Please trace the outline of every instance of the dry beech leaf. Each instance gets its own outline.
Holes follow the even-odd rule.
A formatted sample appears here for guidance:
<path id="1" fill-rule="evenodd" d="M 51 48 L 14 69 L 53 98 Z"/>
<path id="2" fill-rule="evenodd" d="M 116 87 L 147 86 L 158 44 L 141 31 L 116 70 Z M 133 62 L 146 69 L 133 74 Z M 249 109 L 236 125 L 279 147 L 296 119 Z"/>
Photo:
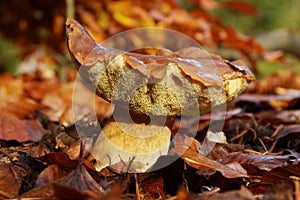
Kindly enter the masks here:
<path id="1" fill-rule="evenodd" d="M 203 155 L 199 152 L 199 148 L 201 147 L 200 143 L 192 138 L 187 138 L 184 143 L 177 142 L 173 151 L 179 155 L 186 163 L 192 167 L 197 169 L 201 174 L 212 174 L 217 171 L 219 171 L 224 177 L 228 178 L 232 178 L 247 177 L 247 173 L 239 163 L 235 162 L 234 161 L 226 164 L 227 165 L 222 164 Z"/>
<path id="2" fill-rule="evenodd" d="M 104 190 L 103 189 L 92 177 L 88 172 L 84 166 L 83 164 L 79 163 L 79 165 L 72 171 L 66 176 L 62 179 L 57 182 L 58 183 L 64 186 L 74 188 L 72 189 L 76 189 L 82 192 L 87 191 L 92 191 L 99 194 L 104 194 Z"/>
<path id="3" fill-rule="evenodd" d="M 252 200 L 256 199 L 253 193 L 245 187 L 243 185 L 240 190 L 235 190 L 229 191 L 222 193 L 215 194 L 210 196 L 208 199 L 211 200 L 219 200 L 223 199 L 238 200 Z"/>
<path id="4" fill-rule="evenodd" d="M 282 70 L 275 73 L 255 82 L 253 89 L 258 93 L 277 94 L 276 89 L 278 88 L 293 89 L 300 90 L 300 75 L 298 72 L 285 70 Z"/>
<path id="5" fill-rule="evenodd" d="M 289 108 L 289 109 L 298 107 L 300 99 L 300 95 L 299 93 L 295 93 L 295 94 L 272 95 L 268 95 L 252 94 L 243 94 L 238 97 L 236 105 L 238 106 L 240 105 L 244 107 L 246 107 L 250 110 L 269 109 L 273 108 L 278 110 L 285 109 Z"/>
<path id="6" fill-rule="evenodd" d="M 18 102 L 23 93 L 23 89 L 22 86 L 23 82 L 21 77 L 15 78 L 11 77 L 13 76 L 7 73 L 5 73 L 0 75 L 0 93 L 1 91 L 0 100 L 0 108 L 1 108 L 7 105 L 8 102 Z"/>
<path id="7" fill-rule="evenodd" d="M 36 81 L 32 80 L 29 82 L 24 82 L 23 89 L 24 89 L 24 93 L 32 99 L 39 101 L 41 101 L 48 92 L 54 90 L 59 87 L 59 81 L 55 79 L 49 79 L 51 80 Z"/>
<path id="8" fill-rule="evenodd" d="M 67 175 L 67 172 L 58 167 L 58 165 L 50 165 L 40 173 L 37 180 L 36 179 L 36 183 L 35 187 L 39 187 L 47 185 Z"/>
<path id="9" fill-rule="evenodd" d="M 48 165 L 53 165 L 55 164 L 62 168 L 73 169 L 78 165 L 78 161 L 74 160 L 71 160 L 67 154 L 63 152 L 58 152 L 54 153 L 50 153 L 43 156 L 38 159 L 44 162 L 50 164 Z"/>
<path id="10" fill-rule="evenodd" d="M 296 164 L 289 164 L 287 165 L 274 168 L 270 171 L 267 172 L 263 174 L 262 179 L 262 183 L 271 184 L 277 183 L 281 181 L 289 181 L 290 177 L 291 176 L 295 176 L 299 177 L 300 175 L 300 165 L 298 160 L 298 164 L 296 161 Z"/>
<path id="11" fill-rule="evenodd" d="M 186 48 L 173 52 L 169 50 L 162 49 L 157 51 L 155 55 L 131 52 L 126 52 L 104 46 L 94 41 L 82 26 L 76 20 L 68 19 L 66 23 L 68 47 L 70 54 L 74 59 L 74 63 L 87 86 L 94 88 L 97 94 L 108 101 L 114 101 L 127 106 L 130 98 L 129 109 L 135 113 L 144 114 L 151 113 L 158 116 L 175 115 L 182 115 L 181 110 L 185 110 L 184 115 L 190 116 L 207 113 L 211 111 L 211 103 L 217 106 L 230 101 L 242 92 L 255 78 L 249 69 L 239 62 L 230 62 L 221 58 L 220 56 L 209 54 L 199 48 L 194 47 Z M 129 96 L 130 93 L 137 84 L 141 86 L 137 89 L 134 94 Z M 191 101 L 191 91 L 193 91 L 195 101 Z M 220 95 L 224 88 L 224 95 Z M 195 105 L 196 101 L 200 105 Z M 195 106 L 200 108 L 195 110 Z M 118 84 L 118 87 L 112 88 Z"/>
<path id="12" fill-rule="evenodd" d="M 45 131 L 40 123 L 36 120 L 21 120 L 17 118 L 17 117 L 4 115 L 0 114 L 0 138 L 6 140 L 18 140 L 19 142 L 32 141 L 39 141 L 42 137 Z"/>
<path id="13" fill-rule="evenodd" d="M 291 155 L 276 155 L 277 156 L 269 155 L 256 155 L 247 153 L 237 152 L 233 152 L 228 155 L 226 159 L 221 163 L 226 164 L 234 162 L 237 162 L 241 164 L 250 164 L 255 166 L 262 170 L 271 171 L 273 168 L 285 166 Z M 299 160 L 300 158 L 299 154 L 292 154 L 292 156 L 295 156 L 295 159 Z"/>
<path id="14" fill-rule="evenodd" d="M 41 187 L 36 187 L 21 195 L 21 198 L 24 199 L 28 198 L 29 199 L 35 199 L 33 198 L 42 199 L 52 199 L 54 195 L 54 188 L 53 184 L 49 184 Z"/>
<path id="15" fill-rule="evenodd" d="M 98 193 L 94 191 L 81 191 L 72 187 L 70 187 L 63 185 L 55 183 L 53 184 L 53 188 L 54 194 L 52 195 L 59 199 L 63 200 L 74 199 L 86 199 L 90 200 L 95 199 L 104 199 L 101 197 L 103 196 Z"/>
<path id="16" fill-rule="evenodd" d="M 16 167 L 16 166 L 12 168 L 10 164 L 5 164 L 1 163 L 0 166 L 0 192 L 1 190 L 0 198 L 3 199 L 10 199 L 16 197 L 21 186 L 21 181 L 19 175 L 24 173 L 20 167 Z M 16 172 L 16 174 L 13 173 Z"/>

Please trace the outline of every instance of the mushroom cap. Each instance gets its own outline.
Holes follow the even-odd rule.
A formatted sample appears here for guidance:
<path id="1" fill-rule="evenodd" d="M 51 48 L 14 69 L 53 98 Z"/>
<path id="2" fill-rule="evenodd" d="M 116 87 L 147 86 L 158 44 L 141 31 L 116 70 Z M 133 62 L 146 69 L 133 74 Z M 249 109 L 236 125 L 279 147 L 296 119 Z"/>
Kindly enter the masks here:
<path id="1" fill-rule="evenodd" d="M 66 23 L 67 31 L 67 42 L 70 54 L 73 59 L 80 74 L 86 84 L 94 89 L 97 95 L 119 106 L 126 108 L 135 113 L 140 114 L 163 116 L 178 116 L 182 115 L 193 116 L 205 114 L 211 111 L 214 107 L 222 105 L 230 101 L 242 92 L 255 78 L 251 71 L 246 67 L 240 61 L 232 62 L 227 61 L 216 55 L 207 53 L 199 48 L 194 47 L 186 48 L 174 52 L 167 49 L 144 49 L 134 52 L 127 52 L 107 47 L 96 42 L 76 20 L 68 19 Z"/>

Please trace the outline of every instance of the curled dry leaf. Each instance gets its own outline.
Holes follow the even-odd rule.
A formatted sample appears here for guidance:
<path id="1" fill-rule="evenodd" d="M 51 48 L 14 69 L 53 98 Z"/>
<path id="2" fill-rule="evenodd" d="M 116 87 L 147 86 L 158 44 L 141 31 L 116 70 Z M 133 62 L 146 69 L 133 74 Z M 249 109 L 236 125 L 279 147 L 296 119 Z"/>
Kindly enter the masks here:
<path id="1" fill-rule="evenodd" d="M 277 156 L 271 155 L 266 155 L 260 154 L 262 155 L 256 155 L 247 153 L 237 152 L 232 152 L 234 153 L 230 153 L 227 157 L 222 163 L 225 164 L 233 162 L 237 162 L 241 164 L 250 164 L 255 166 L 262 170 L 270 171 L 271 170 L 277 167 L 280 167 L 285 166 L 291 155 L 275 155 Z M 292 156 L 294 156 L 296 160 L 300 160 L 299 154 L 292 154 Z"/>
<path id="2" fill-rule="evenodd" d="M 81 75 L 87 84 L 95 89 L 98 95 L 109 101 L 113 99 L 121 105 L 126 104 L 129 99 L 129 108 L 135 113 L 146 114 L 151 113 L 155 115 L 182 115 L 181 110 L 186 110 L 185 115 L 195 115 L 195 104 L 191 99 L 191 95 L 197 99 L 198 106 L 201 114 L 210 112 L 211 108 L 211 104 L 220 105 L 225 103 L 231 100 L 243 91 L 250 82 L 254 81 L 255 78 L 249 69 L 239 62 L 229 62 L 216 55 L 209 55 L 204 51 L 198 48 L 192 47 L 179 50 L 175 52 L 165 49 L 156 50 L 153 55 L 131 52 L 126 52 L 119 50 L 106 47 L 94 41 L 81 25 L 75 20 L 68 19 L 66 23 L 67 29 L 67 36 L 69 51 Z M 141 85 L 132 96 L 130 91 L 138 85 Z M 219 95 L 223 92 L 223 88 L 225 91 L 224 95 Z M 118 84 L 119 88 L 113 88 Z M 171 92 L 169 88 L 173 88 Z"/>
<path id="3" fill-rule="evenodd" d="M 285 166 L 277 167 L 268 172 L 264 173 L 262 177 L 262 182 L 265 183 L 269 184 L 276 183 L 280 181 L 289 181 L 289 180 L 291 176 L 295 176 L 299 177 L 300 175 L 300 166 L 299 162 L 295 164 L 290 164 Z"/>
<path id="4" fill-rule="evenodd" d="M 36 181 L 36 185 L 34 186 L 39 187 L 44 186 L 49 184 L 53 182 L 66 175 L 67 175 L 66 171 L 64 171 L 56 165 L 50 165 L 40 173 Z"/>
<path id="5" fill-rule="evenodd" d="M 279 110 L 285 109 L 290 108 L 288 109 L 296 108 L 298 107 L 300 99 L 300 94 L 298 93 L 294 93 L 296 94 L 292 94 L 272 95 L 268 95 L 268 96 L 260 94 L 243 94 L 237 98 L 237 102 L 236 105 L 238 106 L 242 106 L 248 110 L 254 111 L 253 110 L 269 109 L 273 108 Z"/>
<path id="6" fill-rule="evenodd" d="M 84 166 L 83 164 L 79 163 L 79 165 L 71 172 L 65 177 L 57 182 L 67 187 L 72 187 L 70 188 L 76 189 L 82 192 L 85 191 L 91 191 L 95 192 L 99 194 L 104 194 L 104 190 L 103 189 L 92 177 L 88 172 Z"/>
<path id="7" fill-rule="evenodd" d="M 240 164 L 234 161 L 226 164 L 226 165 L 222 164 L 203 155 L 199 152 L 201 145 L 200 143 L 192 138 L 188 138 L 183 142 L 185 143 L 178 142 L 175 144 L 175 148 L 172 150 L 176 153 L 189 165 L 192 167 L 197 169 L 199 173 L 204 174 L 212 174 L 218 171 L 225 177 L 228 178 L 234 178 L 247 177 L 247 173 Z"/>

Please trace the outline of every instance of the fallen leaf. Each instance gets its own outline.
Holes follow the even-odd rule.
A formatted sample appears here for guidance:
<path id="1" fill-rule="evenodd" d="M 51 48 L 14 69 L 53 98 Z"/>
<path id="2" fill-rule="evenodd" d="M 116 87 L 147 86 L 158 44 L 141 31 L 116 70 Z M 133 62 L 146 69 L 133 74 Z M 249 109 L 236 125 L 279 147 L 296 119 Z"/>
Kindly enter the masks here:
<path id="1" fill-rule="evenodd" d="M 39 141 L 42 137 L 43 136 L 45 131 L 40 123 L 36 120 L 21 120 L 17 118 L 17 117 L 0 114 L 0 137 L 1 139 L 10 140 L 18 140 L 19 142 L 32 141 Z"/>
<path id="2" fill-rule="evenodd" d="M 92 190 L 88 191 L 81 191 L 76 188 L 71 187 L 55 183 L 56 184 L 53 184 L 54 196 L 59 199 L 63 200 L 76 199 L 84 199 L 88 200 L 95 199 L 102 199 L 102 196 L 98 193 L 97 192 Z"/>
<path id="3" fill-rule="evenodd" d="M 221 5 L 222 6 L 229 9 L 239 12 L 240 12 L 257 16 L 259 13 L 257 9 L 252 5 L 248 2 L 243 2 L 231 0 L 232 1 L 225 1 L 220 3 Z"/>
<path id="4" fill-rule="evenodd" d="M 296 164 L 289 164 L 287 165 L 274 168 L 271 170 L 263 174 L 261 182 L 264 184 L 273 184 L 279 182 L 285 181 L 286 182 L 291 181 L 290 178 L 290 176 L 300 176 L 300 166 L 299 162 Z"/>
<path id="5" fill-rule="evenodd" d="M 245 187 L 243 185 L 240 190 L 227 191 L 227 192 L 212 195 L 207 199 L 212 200 L 219 200 L 223 199 L 238 200 L 252 200 L 256 199 L 253 193 Z"/>
<path id="6" fill-rule="evenodd" d="M 67 172 L 58 167 L 58 165 L 50 165 L 40 173 L 36 181 L 35 187 L 38 187 L 45 186 L 67 175 Z"/>
<path id="7" fill-rule="evenodd" d="M 0 167 L 0 192 L 1 190 L 0 198 L 3 199 L 11 199 L 18 196 L 18 192 L 21 186 L 21 177 L 18 177 L 19 175 L 24 173 L 23 169 L 21 167 L 13 166 L 13 168 L 11 164 L 5 164 L 1 162 Z"/>
<path id="8" fill-rule="evenodd" d="M 288 109 L 296 108 L 298 107 L 300 99 L 300 93 L 295 93 L 297 94 L 291 94 L 275 95 L 271 95 L 251 94 L 243 94 L 238 97 L 236 105 L 242 107 L 248 111 L 256 111 L 264 109 L 272 109 L 272 108 L 280 110 L 290 108 Z"/>
<path id="9" fill-rule="evenodd" d="M 277 167 L 282 167 L 286 165 L 286 163 L 291 155 L 266 155 L 260 154 L 262 155 L 256 155 L 248 153 L 237 152 L 233 152 L 228 155 L 226 159 L 221 162 L 224 164 L 229 164 L 227 163 L 237 162 L 243 165 L 244 164 L 250 164 L 255 166 L 262 170 L 270 171 L 271 170 Z M 298 154 L 291 154 L 296 157 L 294 158 L 299 160 L 300 159 L 300 155 Z"/>
<path id="10" fill-rule="evenodd" d="M 57 183 L 61 184 L 66 187 L 70 187 L 77 190 L 82 192 L 87 191 L 92 191 L 98 194 L 104 194 L 104 190 L 103 189 L 92 177 L 88 172 L 84 166 L 84 165 L 80 163 L 77 167 L 66 176 L 57 182 Z"/>
<path id="11" fill-rule="evenodd" d="M 39 161 L 40 160 L 44 162 L 50 164 L 48 165 L 53 165 L 55 164 L 62 168 L 73 169 L 78 165 L 78 161 L 76 160 L 71 160 L 67 154 L 63 152 L 58 152 L 54 153 L 50 153 L 45 155 L 41 157 L 39 157 Z"/>
<path id="12" fill-rule="evenodd" d="M 27 153 L 23 152 L 18 152 L 17 158 L 18 159 L 14 161 L 14 164 L 21 167 L 25 169 L 26 173 L 24 174 L 22 178 L 22 182 L 20 190 L 18 192 L 19 196 L 20 195 L 28 191 L 33 188 L 34 188 L 35 184 L 35 183 L 40 172 L 47 167 L 47 165 L 39 160 L 32 157 Z"/>
<path id="13" fill-rule="evenodd" d="M 229 178 L 247 177 L 247 172 L 237 163 L 231 164 L 236 166 L 232 167 L 229 167 L 216 161 L 202 155 L 199 151 L 199 150 L 201 146 L 199 142 L 191 138 L 187 138 L 184 142 L 183 144 L 176 141 L 175 148 L 172 150 L 176 153 L 189 165 L 194 168 L 198 170 L 199 174 L 213 174 L 217 171 L 219 171 L 224 177 Z M 235 161 L 231 162 L 232 163 Z"/>

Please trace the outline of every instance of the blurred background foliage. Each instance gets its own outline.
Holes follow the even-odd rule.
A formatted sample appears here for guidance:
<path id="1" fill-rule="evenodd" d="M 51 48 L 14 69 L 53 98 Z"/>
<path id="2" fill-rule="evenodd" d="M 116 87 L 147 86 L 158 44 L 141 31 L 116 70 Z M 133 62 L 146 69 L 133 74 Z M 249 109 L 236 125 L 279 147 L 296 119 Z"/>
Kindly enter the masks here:
<path id="1" fill-rule="evenodd" d="M 228 59 L 234 59 L 241 58 L 247 61 L 254 71 L 261 75 L 269 74 L 283 68 L 294 70 L 300 70 L 299 57 L 288 53 L 284 62 L 270 62 L 279 59 L 279 52 L 267 52 L 256 42 L 252 38 L 280 29 L 286 30 L 294 35 L 299 35 L 300 16 L 299 12 L 300 2 L 296 0 L 203 0 L 156 0 L 147 2 L 140 0 L 121 0 L 117 1 L 101 0 L 93 0 L 89 1 L 77 0 L 56 1 L 50 0 L 22 0 L 0 1 L 0 71 L 9 71 L 15 74 L 30 70 L 19 69 L 30 65 L 32 69 L 40 65 L 48 65 L 56 71 L 72 66 L 66 51 L 64 24 L 67 12 L 86 26 L 91 34 L 100 42 L 117 33 L 128 29 L 140 27 L 155 26 L 169 28 L 179 31 L 195 39 L 208 50 L 219 54 Z M 269 46 L 265 49 L 287 51 L 279 46 L 274 49 Z M 289 34 L 284 36 L 290 38 Z M 264 38 L 260 42 L 264 43 Z"/>
<path id="2" fill-rule="evenodd" d="M 269 31 L 280 28 L 288 28 L 297 29 L 297 31 L 300 31 L 300 1 L 298 0 L 244 0 L 255 6 L 258 12 L 257 15 L 245 15 L 244 13 L 236 12 L 226 9 L 216 9 L 212 11 L 214 15 L 221 19 L 226 24 L 235 27 L 239 31 L 244 34 L 253 36 Z"/>

